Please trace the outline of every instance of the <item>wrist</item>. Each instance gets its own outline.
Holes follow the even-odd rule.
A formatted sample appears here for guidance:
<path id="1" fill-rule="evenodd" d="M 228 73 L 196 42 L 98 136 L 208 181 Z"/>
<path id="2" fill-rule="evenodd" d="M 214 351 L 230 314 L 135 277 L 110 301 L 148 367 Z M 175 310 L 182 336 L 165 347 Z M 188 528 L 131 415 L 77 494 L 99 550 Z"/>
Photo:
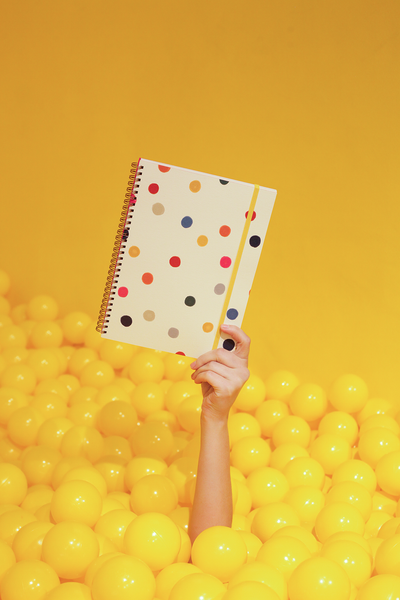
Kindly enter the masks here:
<path id="1" fill-rule="evenodd" d="M 202 427 L 206 426 L 208 427 L 223 428 L 227 427 L 229 414 L 216 412 L 216 411 L 205 410 L 203 408 L 200 419 Z"/>

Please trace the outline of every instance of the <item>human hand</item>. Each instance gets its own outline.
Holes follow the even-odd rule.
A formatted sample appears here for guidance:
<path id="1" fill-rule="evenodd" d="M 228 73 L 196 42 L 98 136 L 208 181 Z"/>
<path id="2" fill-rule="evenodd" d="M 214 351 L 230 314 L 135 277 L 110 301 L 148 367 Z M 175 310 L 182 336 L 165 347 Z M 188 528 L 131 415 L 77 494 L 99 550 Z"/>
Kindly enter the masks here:
<path id="1" fill-rule="evenodd" d="M 230 351 L 220 348 L 207 352 L 199 357 L 190 365 L 195 371 L 191 376 L 195 383 L 201 384 L 203 397 L 202 412 L 203 417 L 220 420 L 224 420 L 228 418 L 229 411 L 245 382 L 249 379 L 248 359 L 250 344 L 250 339 L 239 327 L 232 325 L 221 325 L 221 330 L 229 335 L 236 343 L 235 351 Z"/>

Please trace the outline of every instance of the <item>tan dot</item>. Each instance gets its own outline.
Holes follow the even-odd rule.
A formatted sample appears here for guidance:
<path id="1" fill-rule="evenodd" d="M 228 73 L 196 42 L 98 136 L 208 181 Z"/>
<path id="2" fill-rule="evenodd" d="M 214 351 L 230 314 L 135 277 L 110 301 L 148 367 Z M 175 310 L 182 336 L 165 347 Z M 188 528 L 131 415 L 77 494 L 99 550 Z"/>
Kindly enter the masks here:
<path id="1" fill-rule="evenodd" d="M 136 246 L 131 246 L 129 249 L 129 255 L 132 257 L 137 257 L 140 253 L 140 249 Z"/>
<path id="2" fill-rule="evenodd" d="M 197 193 L 201 188 L 201 184 L 198 180 L 194 180 L 189 184 L 189 188 L 193 193 Z"/>
<path id="3" fill-rule="evenodd" d="M 155 318 L 155 314 L 154 312 L 150 310 L 146 310 L 143 314 L 143 318 L 147 321 L 153 321 Z"/>
<path id="4" fill-rule="evenodd" d="M 209 333 L 207 332 L 211 332 L 213 329 L 213 324 L 208 322 L 207 322 L 203 324 L 203 331 Z"/>
<path id="5" fill-rule="evenodd" d="M 152 206 L 152 210 L 155 215 L 162 215 L 165 211 L 165 207 L 160 203 L 156 203 Z"/>
<path id="6" fill-rule="evenodd" d="M 202 247 L 207 245 L 208 243 L 208 238 L 204 235 L 202 235 L 198 237 L 197 241 L 198 245 Z"/>

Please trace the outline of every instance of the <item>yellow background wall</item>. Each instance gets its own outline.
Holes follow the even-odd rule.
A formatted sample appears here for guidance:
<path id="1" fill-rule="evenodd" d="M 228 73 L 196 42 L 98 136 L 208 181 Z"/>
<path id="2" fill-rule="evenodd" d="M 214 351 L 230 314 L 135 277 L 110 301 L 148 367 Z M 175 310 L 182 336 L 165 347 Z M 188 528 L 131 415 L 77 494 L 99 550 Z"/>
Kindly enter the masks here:
<path id="1" fill-rule="evenodd" d="M 262 377 L 278 368 L 292 369 L 302 380 L 327 385 L 339 374 L 352 371 L 366 379 L 372 396 L 381 395 L 400 403 L 400 235 L 399 124 L 400 4 L 395 0 L 142 0 L 3 0 L 0 39 L 2 59 L 0 265 L 12 275 L 13 287 L 9 297 L 13 304 L 27 301 L 38 292 L 55 295 L 63 313 L 80 308 L 97 317 L 131 161 L 139 156 L 276 188 L 278 194 L 262 258 L 243 327 L 252 338 L 251 368 Z"/>

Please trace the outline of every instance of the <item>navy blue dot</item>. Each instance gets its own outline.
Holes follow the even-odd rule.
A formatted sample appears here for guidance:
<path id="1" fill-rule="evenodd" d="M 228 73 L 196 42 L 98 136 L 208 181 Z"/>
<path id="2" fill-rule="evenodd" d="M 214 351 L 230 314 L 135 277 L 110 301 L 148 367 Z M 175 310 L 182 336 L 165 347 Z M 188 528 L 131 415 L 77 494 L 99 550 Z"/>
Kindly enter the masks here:
<path id="1" fill-rule="evenodd" d="M 223 343 L 223 348 L 230 351 L 235 347 L 235 342 L 231 339 L 225 339 Z"/>
<path id="2" fill-rule="evenodd" d="M 181 225 L 185 228 L 189 228 L 193 223 L 192 217 L 186 216 L 181 220 Z"/>
<path id="3" fill-rule="evenodd" d="M 195 298 L 192 296 L 187 296 L 185 299 L 185 305 L 190 306 L 194 306 L 194 305 L 196 302 Z"/>
<path id="4" fill-rule="evenodd" d="M 123 315 L 120 320 L 121 324 L 125 327 L 128 327 L 132 325 L 132 321 L 133 322 L 131 317 L 127 315 Z"/>
<path id="5" fill-rule="evenodd" d="M 226 185 L 230 182 L 227 180 L 219 179 L 219 180 L 222 185 Z"/>
<path id="6" fill-rule="evenodd" d="M 231 320 L 233 320 L 237 318 L 239 313 L 238 312 L 236 309 L 232 308 L 227 311 L 227 317 Z"/>
<path id="7" fill-rule="evenodd" d="M 259 246 L 261 242 L 261 238 L 259 236 L 255 235 L 249 239 L 250 246 L 254 247 L 258 247 Z"/>

